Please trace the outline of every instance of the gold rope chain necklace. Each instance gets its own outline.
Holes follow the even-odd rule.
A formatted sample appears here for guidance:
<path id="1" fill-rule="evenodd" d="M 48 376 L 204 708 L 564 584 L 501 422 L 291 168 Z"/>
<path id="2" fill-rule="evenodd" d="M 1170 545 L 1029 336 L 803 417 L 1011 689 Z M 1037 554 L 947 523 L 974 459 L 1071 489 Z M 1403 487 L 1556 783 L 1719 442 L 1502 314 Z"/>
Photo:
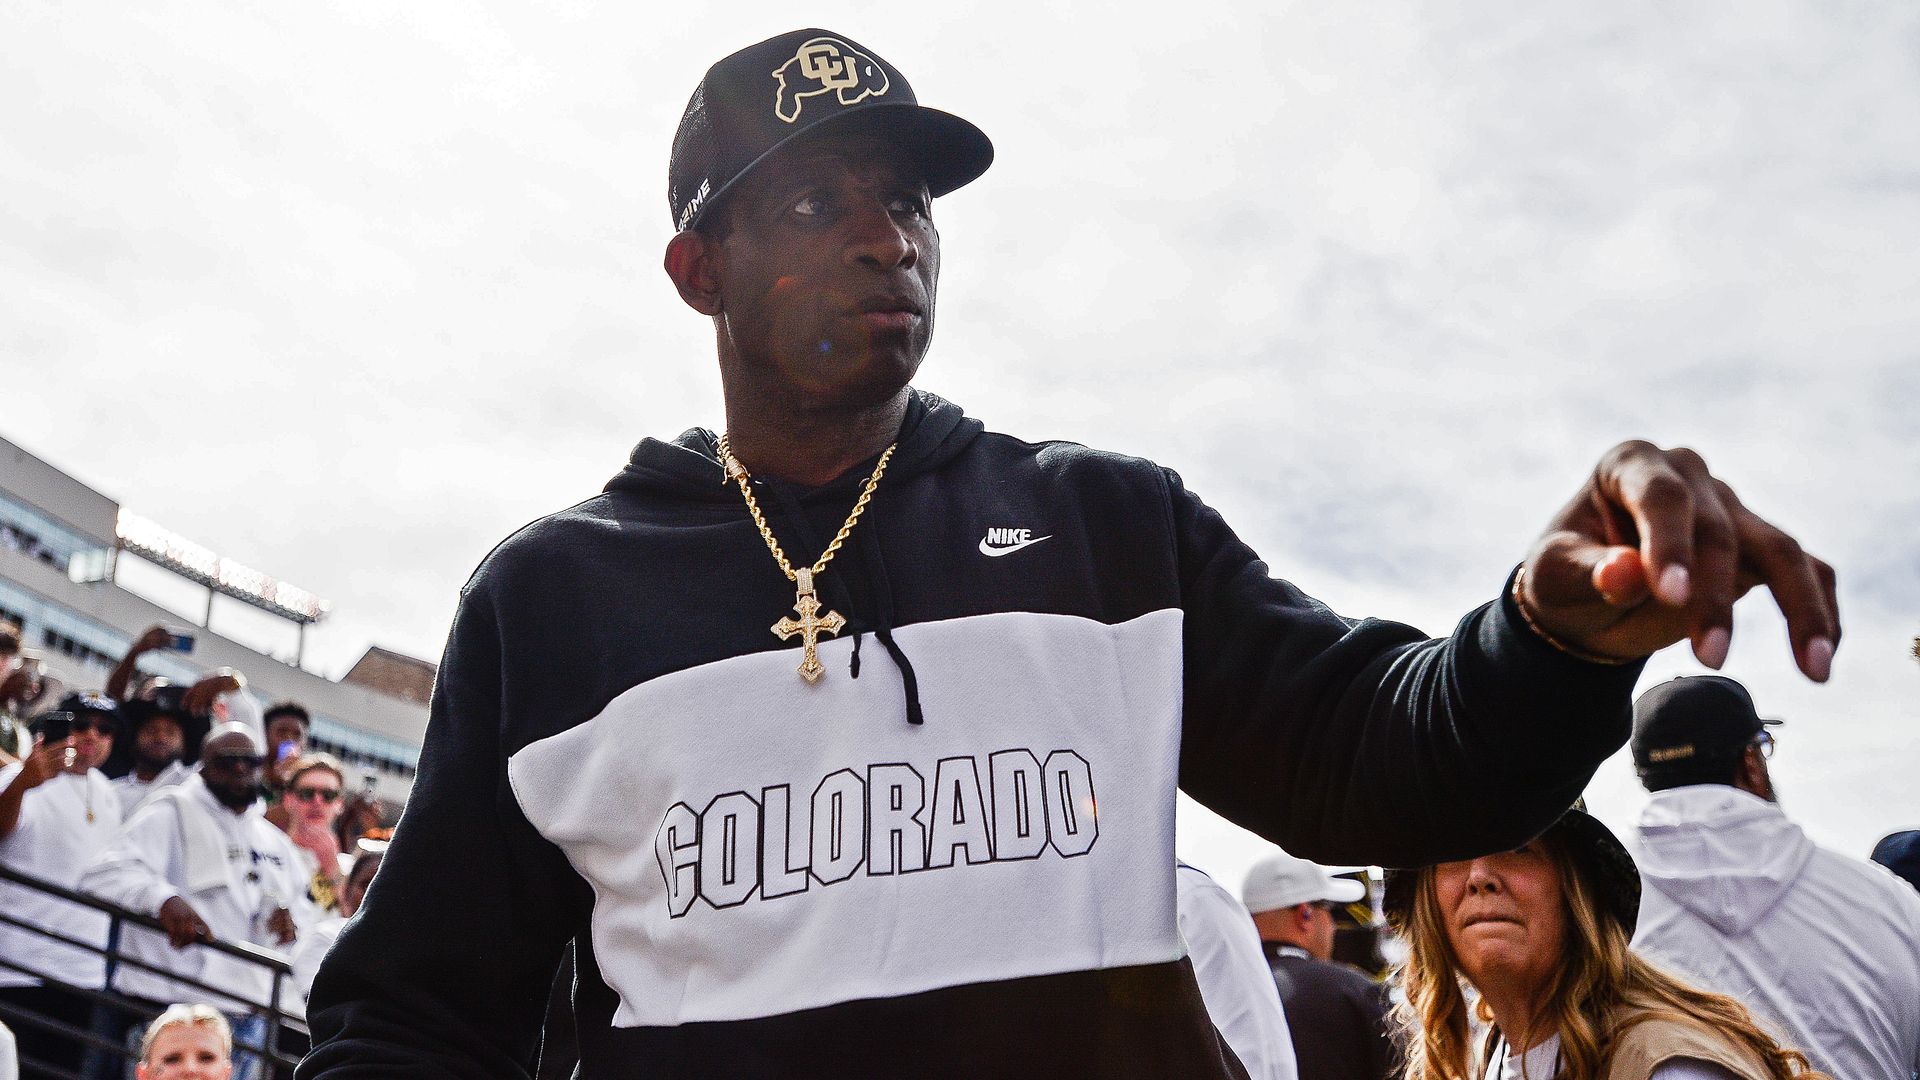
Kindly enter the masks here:
<path id="1" fill-rule="evenodd" d="M 894 443 L 884 451 L 851 511 L 833 539 L 811 567 L 793 568 L 766 521 L 749 486 L 750 474 L 731 452 L 728 436 L 723 433 L 717 445 L 724 472 L 723 483 L 730 480 L 737 484 L 760 535 L 785 576 L 797 586 L 795 610 L 801 618 L 783 617 L 771 627 L 771 632 L 784 642 L 799 633 L 803 641 L 803 660 L 797 671 L 809 683 L 816 682 L 824 671 L 816 653 L 817 637 L 822 632 L 837 636 L 847 621 L 838 612 L 830 611 L 820 616 L 821 604 L 815 593 L 814 578 L 825 570 L 863 514 L 898 444 Z"/>

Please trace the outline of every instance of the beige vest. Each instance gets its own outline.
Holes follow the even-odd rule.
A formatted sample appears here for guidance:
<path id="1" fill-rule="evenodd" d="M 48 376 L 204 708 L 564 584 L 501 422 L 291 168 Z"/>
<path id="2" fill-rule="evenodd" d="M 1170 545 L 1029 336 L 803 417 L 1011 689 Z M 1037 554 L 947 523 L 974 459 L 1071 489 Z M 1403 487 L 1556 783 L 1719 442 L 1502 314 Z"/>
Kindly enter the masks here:
<path id="1" fill-rule="evenodd" d="M 1735 1042 L 1731 1037 L 1715 1033 L 1698 1026 L 1669 1019 L 1659 1018 L 1636 1023 L 1613 1040 L 1610 1060 L 1605 1073 L 1606 1080 L 1648 1080 L 1654 1068 L 1664 1062 L 1676 1059 L 1696 1059 L 1720 1065 L 1744 1080 L 1771 1080 L 1771 1074 L 1763 1061 L 1751 1050 Z M 1614 1017 L 1610 1027 L 1617 1031 L 1627 1014 Z"/>

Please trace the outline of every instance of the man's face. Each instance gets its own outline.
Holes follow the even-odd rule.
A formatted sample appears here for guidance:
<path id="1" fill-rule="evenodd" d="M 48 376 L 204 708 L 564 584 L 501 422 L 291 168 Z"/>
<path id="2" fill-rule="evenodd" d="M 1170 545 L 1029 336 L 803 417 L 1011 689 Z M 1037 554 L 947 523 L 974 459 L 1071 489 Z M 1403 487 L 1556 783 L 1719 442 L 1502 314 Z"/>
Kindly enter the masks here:
<path id="1" fill-rule="evenodd" d="M 237 813 L 249 807 L 257 799 L 263 761 L 247 736 L 239 734 L 228 734 L 209 739 L 203 748 L 200 770 L 203 782 L 219 802 Z"/>
<path id="2" fill-rule="evenodd" d="M 283 794 L 282 803 L 291 820 L 330 827 L 342 811 L 342 780 L 328 768 L 310 768 L 291 779 Z"/>
<path id="3" fill-rule="evenodd" d="M 1772 744 L 1771 733 L 1761 732 L 1766 741 L 1747 746 L 1740 763 L 1740 787 L 1767 801 L 1778 803 L 1778 794 L 1771 777 L 1768 758 Z"/>
<path id="4" fill-rule="evenodd" d="M 158 715 L 148 718 L 141 726 L 135 740 L 135 756 L 138 764 L 157 769 L 162 768 L 180 758 L 184 748 L 184 738 L 181 725 L 173 716 Z"/>
<path id="5" fill-rule="evenodd" d="M 296 717 L 282 714 L 269 719 L 265 725 L 268 754 L 273 764 L 279 765 L 290 761 L 304 753 L 306 742 L 306 728 Z"/>
<path id="6" fill-rule="evenodd" d="M 68 772 L 83 773 L 104 763 L 111 752 L 116 722 L 111 716 L 84 711 L 76 714 L 71 727 L 75 750 L 73 763 L 67 766 Z"/>
<path id="7" fill-rule="evenodd" d="M 1309 905 L 1312 911 L 1311 940 L 1306 947 L 1314 958 L 1324 961 L 1331 959 L 1337 927 L 1332 913 L 1334 905 L 1329 901 L 1317 901 Z"/>
<path id="8" fill-rule="evenodd" d="M 931 340 L 939 262 L 939 238 L 930 216 L 931 203 L 925 183 L 904 157 L 876 136 L 850 133 L 822 137 L 779 152 L 743 181 L 716 211 L 726 214 L 729 231 L 718 243 L 719 331 L 750 380 L 799 407 L 879 404 L 893 397 L 914 375 Z"/>

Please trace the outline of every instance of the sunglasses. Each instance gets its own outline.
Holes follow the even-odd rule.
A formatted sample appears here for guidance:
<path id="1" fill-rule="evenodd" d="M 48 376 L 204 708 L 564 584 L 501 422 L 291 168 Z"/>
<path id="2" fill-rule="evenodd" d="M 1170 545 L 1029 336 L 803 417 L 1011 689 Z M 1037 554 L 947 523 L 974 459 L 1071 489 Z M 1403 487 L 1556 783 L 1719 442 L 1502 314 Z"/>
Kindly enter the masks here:
<path id="1" fill-rule="evenodd" d="M 1756 734 L 1750 745 L 1758 747 L 1763 758 L 1768 759 L 1773 758 L 1777 743 L 1770 731 L 1764 729 Z"/>
<path id="2" fill-rule="evenodd" d="M 261 766 L 264 759 L 260 755 L 244 753 L 221 753 L 208 756 L 205 761 L 210 766 L 232 769 L 255 769 Z"/>
<path id="3" fill-rule="evenodd" d="M 330 804 L 337 801 L 342 797 L 339 789 L 300 786 L 290 790 L 290 794 L 296 799 L 303 802 L 312 802 L 317 801 Z"/>
<path id="4" fill-rule="evenodd" d="M 96 732 L 107 739 L 113 737 L 116 730 L 115 721 L 110 718 L 93 716 L 75 717 L 68 713 L 55 713 L 45 718 L 34 730 L 44 736 L 47 741 L 56 742 L 89 732 Z"/>

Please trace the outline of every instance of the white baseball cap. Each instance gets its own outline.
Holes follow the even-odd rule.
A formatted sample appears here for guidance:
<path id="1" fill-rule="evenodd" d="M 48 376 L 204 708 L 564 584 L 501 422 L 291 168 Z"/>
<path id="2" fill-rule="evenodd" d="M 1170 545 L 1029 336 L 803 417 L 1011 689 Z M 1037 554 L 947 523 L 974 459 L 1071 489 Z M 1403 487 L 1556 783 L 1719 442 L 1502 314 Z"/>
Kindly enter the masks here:
<path id="1" fill-rule="evenodd" d="M 1248 873 L 1241 891 L 1242 901 L 1251 913 L 1282 909 L 1317 901 L 1349 903 L 1359 900 L 1366 894 L 1366 886 L 1357 880 L 1332 877 L 1326 868 L 1283 852 L 1278 852 L 1254 864 Z"/>
<path id="2" fill-rule="evenodd" d="M 223 721 L 213 725 L 204 739 L 202 745 L 210 744 L 216 740 L 231 735 L 244 735 L 248 743 L 250 751 L 257 756 L 264 756 L 264 745 L 258 732 L 244 722 L 232 721 Z"/>

